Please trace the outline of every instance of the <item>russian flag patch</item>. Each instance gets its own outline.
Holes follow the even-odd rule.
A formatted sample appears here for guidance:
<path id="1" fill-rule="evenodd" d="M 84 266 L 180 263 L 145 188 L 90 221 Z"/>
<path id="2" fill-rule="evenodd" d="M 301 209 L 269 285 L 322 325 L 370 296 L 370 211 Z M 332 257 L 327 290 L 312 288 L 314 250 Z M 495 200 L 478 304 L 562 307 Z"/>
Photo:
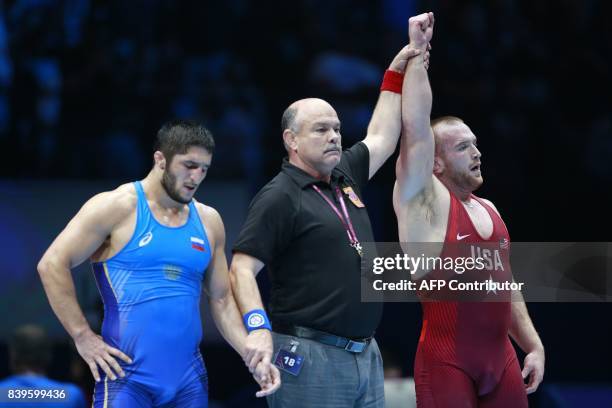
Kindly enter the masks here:
<path id="1" fill-rule="evenodd" d="M 191 244 L 192 248 L 203 252 L 205 251 L 204 240 L 201 239 L 196 237 L 191 237 Z"/>

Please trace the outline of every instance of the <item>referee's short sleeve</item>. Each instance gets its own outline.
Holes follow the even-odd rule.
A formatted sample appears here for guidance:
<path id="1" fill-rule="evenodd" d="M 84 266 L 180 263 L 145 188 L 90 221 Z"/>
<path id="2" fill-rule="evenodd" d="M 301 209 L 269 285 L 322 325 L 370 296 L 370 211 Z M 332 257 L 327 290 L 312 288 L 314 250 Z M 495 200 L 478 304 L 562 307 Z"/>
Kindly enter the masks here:
<path id="1" fill-rule="evenodd" d="M 268 264 L 283 251 L 291 240 L 295 215 L 295 207 L 292 197 L 276 185 L 267 185 L 256 195 L 250 204 L 246 220 L 242 228 L 238 238 L 232 249 L 233 252 L 241 252 L 254 257 L 266 264 Z"/>
<path id="2" fill-rule="evenodd" d="M 349 175 L 359 188 L 361 191 L 365 187 L 369 179 L 369 150 L 364 142 L 359 142 L 343 152 L 341 161 L 338 168 Z"/>

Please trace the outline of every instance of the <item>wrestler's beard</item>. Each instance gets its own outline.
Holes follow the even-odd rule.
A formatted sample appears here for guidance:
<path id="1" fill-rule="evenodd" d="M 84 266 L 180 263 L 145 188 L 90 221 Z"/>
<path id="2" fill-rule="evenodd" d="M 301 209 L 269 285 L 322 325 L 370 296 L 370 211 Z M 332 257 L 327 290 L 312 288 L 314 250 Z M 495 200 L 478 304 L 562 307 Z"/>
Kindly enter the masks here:
<path id="1" fill-rule="evenodd" d="M 180 196 L 178 189 L 174 186 L 176 186 L 176 176 L 168 171 L 167 167 L 163 173 L 161 184 L 165 191 L 171 199 L 182 204 L 189 204 L 192 198 L 186 199 Z"/>
<path id="2" fill-rule="evenodd" d="M 468 173 L 452 173 L 451 179 L 455 185 L 469 191 L 475 191 L 481 186 L 483 182 L 483 178 L 478 179 Z"/>

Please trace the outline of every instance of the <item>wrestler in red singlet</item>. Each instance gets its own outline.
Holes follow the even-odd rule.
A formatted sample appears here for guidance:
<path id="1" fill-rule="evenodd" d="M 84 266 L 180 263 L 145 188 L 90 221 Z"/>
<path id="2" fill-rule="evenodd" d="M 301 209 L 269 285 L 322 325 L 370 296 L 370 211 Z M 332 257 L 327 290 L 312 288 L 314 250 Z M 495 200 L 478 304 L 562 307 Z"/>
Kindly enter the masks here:
<path id="1" fill-rule="evenodd" d="M 415 362 L 414 373 L 418 407 L 527 407 L 527 397 L 516 355 L 508 336 L 511 319 L 511 308 L 509 293 L 482 291 L 487 296 L 505 296 L 505 301 L 422 301 L 423 323 Z M 475 228 L 466 210 L 455 195 L 451 194 L 449 216 L 444 247 L 440 255 L 442 259 L 459 256 L 468 257 L 473 256 L 472 247 L 481 247 L 481 251 L 490 250 L 490 264 L 481 272 L 467 272 L 472 280 L 512 281 L 508 254 L 509 234 L 501 217 L 484 200 L 470 196 L 486 209 L 493 222 L 493 232 L 489 238 L 482 237 Z"/>
<path id="2" fill-rule="evenodd" d="M 435 255 L 443 259 L 443 266 L 438 262 L 435 269 L 423 276 L 415 275 L 422 283 L 447 282 L 447 287 L 418 286 L 423 312 L 423 326 L 415 363 L 415 380 L 418 407 L 527 407 L 526 394 L 536 391 L 544 376 L 545 353 L 543 344 L 530 318 L 520 291 L 500 290 L 492 291 L 493 281 L 505 286 L 512 281 L 509 259 L 509 235 L 503 222 L 492 203 L 471 194 L 482 185 L 481 156 L 476 136 L 462 119 L 452 116 L 443 116 L 434 120 L 430 119 L 433 97 L 424 60 L 418 56 L 407 62 L 402 91 L 402 135 L 396 169 L 393 203 L 398 222 L 399 241 L 406 244 L 443 244 Z M 433 35 L 434 19 L 433 12 L 412 17 L 409 26 L 410 44 L 423 52 L 428 49 Z M 458 270 L 460 258 L 481 258 L 487 258 L 484 267 L 464 264 L 466 271 Z M 509 335 L 526 354 L 521 373 Z M 451 258 L 455 268 L 447 269 L 445 258 Z M 465 291 L 467 285 L 478 286 L 488 281 L 484 288 L 471 288 Z M 456 285 L 457 292 L 450 286 L 458 281 L 465 286 Z M 529 380 L 523 385 L 523 377 Z"/>

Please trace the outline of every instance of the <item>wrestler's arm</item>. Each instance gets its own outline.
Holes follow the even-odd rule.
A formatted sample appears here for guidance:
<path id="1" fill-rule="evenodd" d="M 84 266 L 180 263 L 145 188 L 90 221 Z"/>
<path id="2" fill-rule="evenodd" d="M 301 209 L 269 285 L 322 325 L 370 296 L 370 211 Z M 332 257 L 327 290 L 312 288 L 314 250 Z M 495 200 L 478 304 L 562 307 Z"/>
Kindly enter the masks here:
<path id="1" fill-rule="evenodd" d="M 202 218 L 208 220 L 207 229 L 210 239 L 213 243 L 211 262 L 205 275 L 204 289 L 208 297 L 212 315 L 216 325 L 225 340 L 242 356 L 244 355 L 244 340 L 247 335 L 231 289 L 225 250 L 225 229 L 221 218 L 217 211 L 210 207 L 199 208 Z M 204 207 L 200 203 L 197 207 Z"/>
<path id="2" fill-rule="evenodd" d="M 244 358 L 246 353 L 246 340 L 247 334 L 232 291 L 225 252 L 225 229 L 221 218 L 217 211 L 210 207 L 199 205 L 204 213 L 203 218 L 209 220 L 208 230 L 214 241 L 213 256 L 205 278 L 204 289 L 208 296 L 212 315 L 216 325 L 222 335 L 229 344 Z M 259 365 L 256 373 L 252 371 L 256 380 L 261 385 L 261 390 L 255 394 L 259 397 L 271 394 L 280 387 L 280 376 L 275 366 Z"/>
<path id="3" fill-rule="evenodd" d="M 529 316 L 526 305 L 520 292 L 515 290 L 512 295 L 513 297 L 511 305 L 511 324 L 509 333 L 514 340 L 523 351 L 527 354 L 524 360 L 522 374 L 524 379 L 529 376 L 529 380 L 526 386 L 526 390 L 528 394 L 536 391 L 544 376 L 545 364 L 545 353 L 543 344 Z"/>
<path id="4" fill-rule="evenodd" d="M 511 316 L 511 324 L 509 333 L 514 340 L 527 355 L 525 358 L 522 372 L 523 378 L 529 377 L 529 382 L 526 387 L 527 393 L 532 393 L 537 389 L 543 378 L 545 367 L 545 354 L 543 345 L 529 316 L 527 308 L 522 295 L 520 291 L 512 291 Z M 487 199 L 482 199 L 492 207 L 497 214 L 501 216 L 495 205 Z"/>
<path id="5" fill-rule="evenodd" d="M 399 205 L 412 199 L 416 196 L 431 188 L 433 183 L 434 141 L 433 133 L 430 124 L 430 118 L 432 103 L 432 92 L 424 62 L 423 53 L 408 61 L 404 78 L 403 87 L 401 109 L 402 137 L 400 145 L 400 153 L 396 164 L 397 192 L 396 196 Z M 409 33 L 411 46 L 420 50 L 425 50 L 433 34 L 433 13 L 425 13 L 409 19 Z"/>
<path id="6" fill-rule="evenodd" d="M 372 178 L 377 171 L 394 152 L 400 135 L 401 125 L 401 94 L 385 90 L 380 92 L 380 94 L 369 124 L 367 131 L 367 135 L 363 142 L 368 147 L 369 153 L 369 178 Z M 403 74 L 408 60 L 418 55 L 421 51 L 408 44 L 395 56 L 388 69 Z M 427 51 L 425 48 L 422 52 L 427 61 L 426 55 Z"/>
<path id="7" fill-rule="evenodd" d="M 103 342 L 101 338 L 92 331 L 78 303 L 70 270 L 83 262 L 99 248 L 118 224 L 129 215 L 129 205 L 119 191 L 100 193 L 89 200 L 56 238 L 40 260 L 37 267 L 43 286 L 53 310 L 62 324 L 74 341 L 78 351 L 88 365 L 96 381 L 100 380 L 97 366 L 103 369 L 111 379 L 117 378 L 109 366 L 113 367 L 115 373 L 124 376 L 123 371 L 113 356 L 118 357 L 128 363 L 132 362 L 125 354 Z"/>
<path id="8" fill-rule="evenodd" d="M 527 394 L 530 394 L 536 390 L 544 377 L 544 364 L 545 360 L 544 347 L 529 315 L 525 301 L 520 291 L 516 290 L 512 292 L 512 302 L 511 311 L 512 319 L 510 326 L 509 334 L 524 352 L 527 354 L 523 363 L 523 378 L 529 377 L 529 382 L 526 386 Z M 483 201 L 490 205 L 497 214 L 501 216 L 496 206 L 490 201 L 483 198 Z"/>

